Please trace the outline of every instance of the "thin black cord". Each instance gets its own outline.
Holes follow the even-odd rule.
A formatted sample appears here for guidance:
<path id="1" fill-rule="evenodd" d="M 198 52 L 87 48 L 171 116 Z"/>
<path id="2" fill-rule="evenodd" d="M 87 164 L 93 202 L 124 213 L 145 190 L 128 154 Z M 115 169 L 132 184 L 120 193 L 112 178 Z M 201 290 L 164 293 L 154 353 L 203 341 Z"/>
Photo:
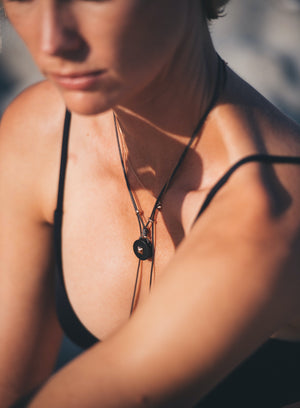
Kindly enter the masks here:
<path id="1" fill-rule="evenodd" d="M 150 217 L 149 220 L 153 220 L 157 206 L 161 203 L 164 195 L 169 187 L 175 176 L 185 157 L 196 137 L 198 133 L 203 126 L 210 112 L 216 103 L 219 97 L 221 89 L 223 89 L 226 81 L 226 66 L 224 62 L 218 54 L 218 69 L 217 78 L 212 99 L 205 112 L 198 123 L 189 141 L 180 157 L 169 178 L 163 187 L 157 198 Z M 221 88 L 221 81 L 223 78 L 223 85 Z"/>
<path id="2" fill-rule="evenodd" d="M 155 254 L 155 232 L 154 221 L 152 224 L 152 232 L 151 230 L 152 242 L 153 250 L 151 264 L 150 276 L 149 283 L 149 290 L 151 290 L 153 277 L 154 266 Z"/>
<path id="3" fill-rule="evenodd" d="M 113 114 L 115 130 L 117 140 L 117 144 L 123 172 L 126 183 L 135 212 L 137 217 L 140 231 L 141 236 L 142 234 L 142 227 L 145 228 L 144 222 L 140 216 L 140 213 L 134 198 L 127 176 L 121 148 L 118 131 L 117 126 L 117 122 L 115 114 Z"/>
<path id="4" fill-rule="evenodd" d="M 151 267 L 149 284 L 149 288 L 151 288 L 153 277 L 155 250 L 154 230 L 155 216 L 157 210 L 161 208 L 163 197 L 173 181 L 177 172 L 196 137 L 198 133 L 203 126 L 210 112 L 216 103 L 225 85 L 226 79 L 226 66 L 224 61 L 223 61 L 218 54 L 218 71 L 213 96 L 204 114 L 198 123 L 188 143 L 185 147 L 176 164 L 171 174 L 159 193 L 147 222 L 145 223 L 142 218 L 132 192 L 125 168 L 119 136 L 116 114 L 113 114 L 115 131 L 120 159 L 124 176 L 129 194 L 137 217 L 140 231 L 140 238 L 147 238 L 149 230 L 148 229 L 149 224 L 151 223 L 151 240 L 152 238 L 151 247 L 152 251 L 151 258 Z M 139 259 L 136 276 L 130 312 L 130 316 L 134 309 L 138 280 L 139 280 L 140 270 L 142 260 Z M 220 84 L 223 79 L 223 85 Z"/>
<path id="5" fill-rule="evenodd" d="M 132 299 L 131 303 L 130 314 L 131 315 L 134 309 L 135 300 L 136 296 L 137 285 L 139 280 L 140 269 L 141 263 L 142 262 L 140 258 L 138 262 L 138 263 L 136 276 L 134 288 Z"/>

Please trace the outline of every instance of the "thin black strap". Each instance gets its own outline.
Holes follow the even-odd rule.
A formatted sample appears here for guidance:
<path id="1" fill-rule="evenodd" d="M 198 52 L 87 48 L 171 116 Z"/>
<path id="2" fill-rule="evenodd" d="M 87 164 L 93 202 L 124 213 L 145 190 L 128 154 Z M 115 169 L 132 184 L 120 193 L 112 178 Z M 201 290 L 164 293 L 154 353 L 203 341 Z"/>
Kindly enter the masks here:
<path id="1" fill-rule="evenodd" d="M 87 348 L 99 341 L 82 323 L 77 316 L 69 300 L 66 289 L 63 275 L 62 254 L 62 229 L 63 207 L 63 203 L 65 180 L 67 161 L 69 135 L 71 119 L 71 113 L 66 109 L 63 132 L 60 169 L 58 190 L 57 205 L 55 212 L 54 227 L 54 237 L 56 260 L 56 306 L 58 318 L 66 334 L 76 343 L 83 348 Z"/>
<path id="2" fill-rule="evenodd" d="M 71 118 L 71 114 L 69 110 L 66 110 L 64 123 L 63 134 L 62 146 L 61 153 L 60 172 L 59 177 L 58 194 L 57 199 L 56 213 L 61 214 L 62 214 L 65 179 L 66 168 L 68 151 L 68 146 L 70 126 Z"/>
<path id="3" fill-rule="evenodd" d="M 54 239 L 56 251 L 56 258 L 57 270 L 62 279 L 62 270 L 61 247 L 61 232 L 63 212 L 63 202 L 65 179 L 66 167 L 67 163 L 68 145 L 71 116 L 71 113 L 67 110 L 66 110 L 64 123 L 62 143 L 61 152 L 61 157 L 59 179 L 57 201 L 57 206 L 54 213 Z"/>
<path id="4" fill-rule="evenodd" d="M 221 188 L 229 179 L 234 172 L 245 163 L 254 162 L 261 162 L 267 164 L 296 164 L 300 165 L 300 157 L 286 156 L 275 155 L 259 154 L 255 154 L 244 157 L 240 160 L 231 167 L 218 181 L 211 189 L 207 195 L 204 202 L 201 207 L 194 222 L 198 219 L 200 215 L 204 212 L 216 194 Z"/>

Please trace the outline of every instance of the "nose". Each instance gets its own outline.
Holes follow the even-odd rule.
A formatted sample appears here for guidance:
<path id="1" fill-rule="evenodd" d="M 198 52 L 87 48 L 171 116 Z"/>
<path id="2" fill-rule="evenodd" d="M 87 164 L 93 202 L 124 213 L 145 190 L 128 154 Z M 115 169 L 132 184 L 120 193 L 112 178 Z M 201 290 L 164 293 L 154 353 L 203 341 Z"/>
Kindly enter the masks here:
<path id="1" fill-rule="evenodd" d="M 40 23 L 41 30 L 40 37 L 40 49 L 45 54 L 56 56 L 66 55 L 70 55 L 78 52 L 82 46 L 83 40 L 79 32 L 76 27 L 76 19 L 68 5 L 69 4 L 57 4 L 57 2 L 44 2 L 44 7 L 41 15 L 42 17 Z"/>

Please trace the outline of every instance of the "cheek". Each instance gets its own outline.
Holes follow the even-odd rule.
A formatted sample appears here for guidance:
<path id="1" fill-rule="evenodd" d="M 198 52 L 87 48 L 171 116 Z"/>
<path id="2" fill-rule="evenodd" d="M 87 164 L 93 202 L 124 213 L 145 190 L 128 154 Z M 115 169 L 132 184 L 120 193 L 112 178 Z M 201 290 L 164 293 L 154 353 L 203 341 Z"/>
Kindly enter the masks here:
<path id="1" fill-rule="evenodd" d="M 121 8 L 110 16 L 106 15 L 106 19 L 101 22 L 101 28 L 99 28 L 99 23 L 100 19 L 95 23 L 93 32 L 90 31 L 89 37 L 93 39 L 95 58 L 99 60 L 99 63 L 108 64 L 107 68 L 112 68 L 122 81 L 127 82 L 131 79 L 135 83 L 146 80 L 155 75 L 167 62 L 173 55 L 182 38 L 186 21 L 186 0 L 177 1 L 175 0 L 141 0 L 135 1 L 127 0 L 126 10 Z"/>
<path id="2" fill-rule="evenodd" d="M 139 72 L 155 72 L 161 69 L 172 57 L 181 40 L 185 21 L 183 9 L 169 1 L 161 1 L 159 5 L 156 0 L 147 2 L 150 4 L 138 13 L 133 26 L 132 24 L 133 29 L 128 30 L 123 38 L 123 48 L 119 51 L 123 61 L 131 62 L 130 72 L 135 71 L 135 76 Z"/>

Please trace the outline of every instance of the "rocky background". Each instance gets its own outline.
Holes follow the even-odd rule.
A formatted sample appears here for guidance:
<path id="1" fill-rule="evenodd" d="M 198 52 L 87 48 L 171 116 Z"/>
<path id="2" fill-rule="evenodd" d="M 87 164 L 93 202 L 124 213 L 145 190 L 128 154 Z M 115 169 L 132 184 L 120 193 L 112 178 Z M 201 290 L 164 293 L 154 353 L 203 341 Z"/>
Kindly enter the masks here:
<path id="1" fill-rule="evenodd" d="M 229 64 L 233 69 L 282 110 L 300 124 L 300 0 L 231 0 L 225 11 L 224 17 L 210 26 L 215 45 L 220 54 Z M 42 79 L 31 60 L 23 45 L 5 19 L 0 19 L 1 26 L 2 48 L 0 55 L 0 116 L 7 105 L 20 91 L 30 84 Z M 77 348 L 65 339 L 61 352 L 58 365 L 62 364 L 78 352 Z"/>

